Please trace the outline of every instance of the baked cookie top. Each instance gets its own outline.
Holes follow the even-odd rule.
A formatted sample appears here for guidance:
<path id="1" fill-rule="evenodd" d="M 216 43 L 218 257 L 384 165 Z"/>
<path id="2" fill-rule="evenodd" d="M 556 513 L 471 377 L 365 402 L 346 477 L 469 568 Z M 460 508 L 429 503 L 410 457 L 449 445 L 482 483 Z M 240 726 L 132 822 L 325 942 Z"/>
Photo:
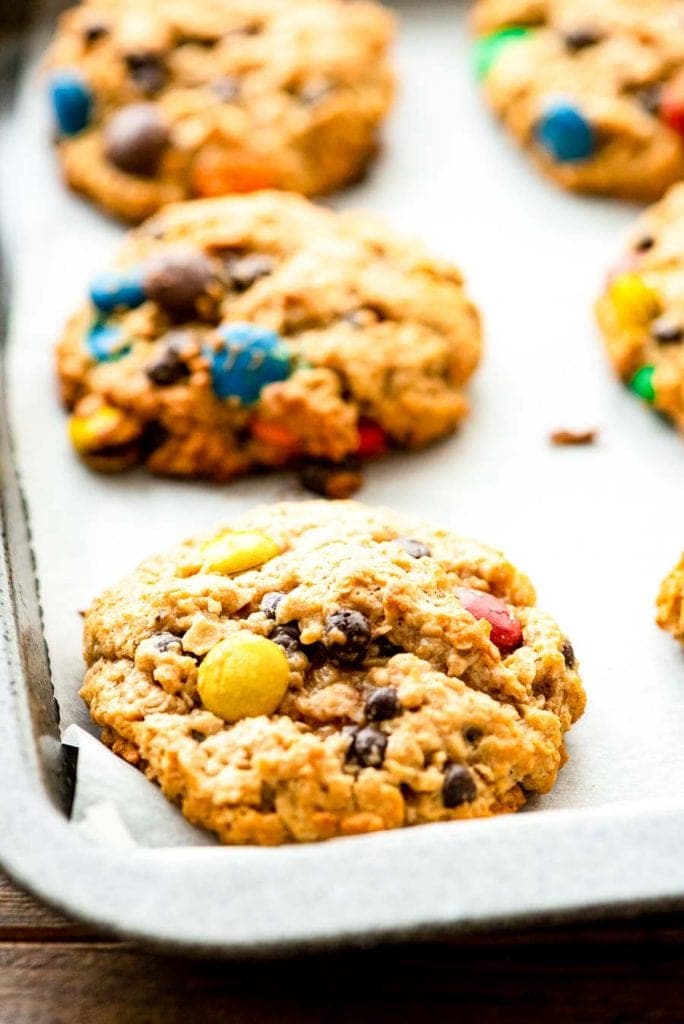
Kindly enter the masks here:
<path id="1" fill-rule="evenodd" d="M 195 196 L 206 197 L 273 187 L 309 194 L 325 193 L 359 176 L 377 147 L 377 128 L 392 102 L 394 82 L 388 54 L 394 22 L 389 12 L 370 0 L 103 0 L 89 0 L 63 14 L 47 58 L 50 92 L 58 136 L 59 153 L 68 183 L 117 216 L 137 222 L 167 203 Z"/>
<path id="2" fill-rule="evenodd" d="M 585 698 L 571 645 L 553 619 L 537 608 L 531 583 L 496 550 L 387 511 L 349 502 L 310 502 L 261 507 L 213 533 L 190 539 L 171 552 L 143 563 L 136 572 L 95 601 L 85 618 L 85 656 L 88 666 L 82 693 L 106 743 L 157 782 L 192 822 L 214 831 L 223 842 L 267 844 L 318 839 L 421 823 L 495 814 L 519 809 L 529 793 L 549 791 L 564 760 L 563 734 L 583 712 Z"/>
<path id="3" fill-rule="evenodd" d="M 476 68 L 489 102 L 510 131 L 530 153 L 542 171 L 567 188 L 645 200 L 659 198 L 670 185 L 684 177 L 684 25 L 680 0 L 491 0 L 478 0 L 473 13 L 474 27 L 479 38 L 476 47 Z"/>
<path id="4" fill-rule="evenodd" d="M 625 255 L 611 275 L 604 292 L 597 304 L 597 313 L 609 357 L 619 375 L 639 397 L 672 420 L 680 430 L 684 430 L 684 184 L 673 187 L 662 201 L 645 212 L 632 230 Z"/>
<path id="5" fill-rule="evenodd" d="M 94 279 L 89 302 L 70 321 L 57 349 L 58 367 L 64 401 L 73 412 L 70 427 L 75 448 L 97 469 L 118 469 L 141 461 L 156 473 L 228 479 L 255 466 L 276 466 L 316 459 L 338 462 L 347 456 L 370 457 L 395 446 L 417 448 L 454 429 L 469 409 L 463 390 L 481 354 L 479 317 L 465 294 L 461 275 L 453 265 L 430 257 L 417 242 L 399 237 L 370 215 L 331 212 L 290 194 L 267 192 L 250 196 L 196 201 L 169 207 L 128 237 L 114 271 Z"/>

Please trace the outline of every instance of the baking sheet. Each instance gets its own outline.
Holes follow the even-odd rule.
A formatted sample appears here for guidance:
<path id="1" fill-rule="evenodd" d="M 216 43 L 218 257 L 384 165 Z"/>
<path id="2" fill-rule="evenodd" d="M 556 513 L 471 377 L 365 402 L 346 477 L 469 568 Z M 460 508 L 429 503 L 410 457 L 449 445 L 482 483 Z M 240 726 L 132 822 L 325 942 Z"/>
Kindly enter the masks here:
<path id="1" fill-rule="evenodd" d="M 653 625 L 653 603 L 660 580 L 682 550 L 682 440 L 611 380 L 592 324 L 591 303 L 635 210 L 619 204 L 567 196 L 539 179 L 486 115 L 471 77 L 465 4 L 424 0 L 401 6 L 403 21 L 399 50 L 402 96 L 388 128 L 385 152 L 368 182 L 336 198 L 334 206 L 370 208 L 460 264 L 486 319 L 486 356 L 472 391 L 473 414 L 459 435 L 421 454 L 394 457 L 369 468 L 362 499 L 418 515 L 501 547 L 536 582 L 540 604 L 556 615 L 576 647 L 589 697 L 588 714 L 569 736 L 570 759 L 554 791 L 504 826 L 509 836 L 530 828 L 530 817 L 556 810 L 602 808 L 618 804 L 637 810 L 684 796 L 684 660 L 676 645 Z M 71 453 L 52 375 L 52 347 L 65 317 L 81 301 L 91 275 L 108 264 L 122 229 L 62 189 L 48 141 L 50 131 L 43 89 L 34 67 L 24 84 L 15 119 L 4 134 L 0 200 L 14 274 L 14 300 L 8 365 L 12 427 L 32 527 L 46 631 L 63 730 L 74 724 L 93 732 L 77 693 L 82 675 L 79 608 L 150 553 L 258 503 L 303 495 L 285 473 L 224 486 L 156 480 L 138 472 L 114 478 L 89 474 Z M 123 772 L 112 754 L 82 756 L 75 817 L 91 837 L 110 844 L 126 828 L 134 843 L 155 846 L 166 832 L 157 818 L 149 830 L 126 822 L 128 804 L 161 807 L 156 789 Z M 429 849 L 429 836 L 445 829 L 454 841 L 455 869 L 468 854 L 472 826 L 459 823 L 422 829 L 402 837 L 402 848 Z M 587 449 L 552 449 L 546 439 L 553 428 L 599 426 L 600 443 Z M 365 850 L 396 851 L 396 837 L 377 835 L 361 841 Z M 168 845 L 203 840 L 180 822 L 185 835 L 168 834 Z M 106 804 L 121 818 L 94 813 Z M 480 823 L 476 827 L 500 830 L 503 823 Z M 202 852 L 178 851 L 188 861 Z M 229 860 L 237 851 L 216 851 Z"/>

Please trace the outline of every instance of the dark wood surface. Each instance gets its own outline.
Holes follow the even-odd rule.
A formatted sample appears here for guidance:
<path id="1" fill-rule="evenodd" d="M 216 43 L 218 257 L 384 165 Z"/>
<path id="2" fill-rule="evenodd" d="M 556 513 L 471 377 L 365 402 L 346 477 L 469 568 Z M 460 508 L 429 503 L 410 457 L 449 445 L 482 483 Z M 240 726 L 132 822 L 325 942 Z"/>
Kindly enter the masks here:
<path id="1" fill-rule="evenodd" d="M 498 1024 L 511 1021 L 529 1024 L 684 1024 L 684 914 L 644 918 L 640 920 L 480 935 L 449 942 L 395 946 L 288 960 L 239 963 L 201 961 L 161 955 L 100 937 L 40 906 L 0 877 L 0 1024 L 219 1024 L 347 1024 L 476 1024 Z"/>

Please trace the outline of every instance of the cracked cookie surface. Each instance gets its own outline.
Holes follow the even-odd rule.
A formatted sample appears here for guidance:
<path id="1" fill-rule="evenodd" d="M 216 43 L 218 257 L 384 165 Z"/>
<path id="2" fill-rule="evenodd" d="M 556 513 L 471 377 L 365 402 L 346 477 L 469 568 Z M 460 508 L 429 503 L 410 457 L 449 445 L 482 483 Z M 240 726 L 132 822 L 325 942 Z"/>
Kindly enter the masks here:
<path id="1" fill-rule="evenodd" d="M 359 178 L 376 151 L 379 125 L 392 104 L 394 81 L 388 53 L 394 27 L 390 13 L 369 0 L 167 0 L 88 0 L 63 15 L 47 59 L 50 93 L 58 135 L 58 155 L 67 181 L 73 188 L 118 217 L 139 222 L 165 204 L 196 196 L 204 197 L 276 187 L 309 195 L 326 193 Z"/>
<path id="2" fill-rule="evenodd" d="M 71 319 L 58 346 L 57 360 L 63 400 L 72 413 L 69 430 L 76 449 L 94 469 L 117 470 L 142 462 L 155 473 L 227 480 L 252 468 L 317 462 L 330 466 L 380 455 L 392 447 L 418 448 L 454 430 L 469 410 L 464 388 L 478 363 L 481 342 L 478 313 L 466 297 L 461 276 L 453 265 L 430 257 L 416 242 L 399 237 L 369 215 L 336 214 L 287 193 L 266 192 L 250 196 L 194 201 L 169 207 L 129 235 L 114 270 L 93 280 L 90 302 Z"/>
<path id="3" fill-rule="evenodd" d="M 606 0 L 599 4 L 585 0 L 478 0 L 472 15 L 476 35 L 476 68 L 487 100 L 510 133 L 529 154 L 542 172 L 566 188 L 647 201 L 659 198 L 670 185 L 684 177 L 684 17 L 680 0 Z"/>
<path id="4" fill-rule="evenodd" d="M 684 426 L 684 184 L 672 188 L 663 200 L 645 212 L 632 230 L 626 252 L 618 266 L 610 276 L 605 290 L 597 304 L 597 315 L 609 357 L 618 375 L 639 398 L 666 417 L 683 433 Z"/>
<path id="5" fill-rule="evenodd" d="M 551 617 L 536 607 L 531 582 L 494 549 L 390 512 L 355 503 L 314 501 L 261 507 L 210 534 L 188 540 L 176 550 L 143 563 L 135 573 L 95 601 L 85 619 L 86 674 L 82 694 L 108 746 L 154 779 L 191 822 L 214 831 L 223 842 L 269 844 L 314 840 L 424 823 L 517 811 L 529 794 L 549 791 L 565 758 L 563 735 L 583 712 L 585 697 L 571 644 Z"/>

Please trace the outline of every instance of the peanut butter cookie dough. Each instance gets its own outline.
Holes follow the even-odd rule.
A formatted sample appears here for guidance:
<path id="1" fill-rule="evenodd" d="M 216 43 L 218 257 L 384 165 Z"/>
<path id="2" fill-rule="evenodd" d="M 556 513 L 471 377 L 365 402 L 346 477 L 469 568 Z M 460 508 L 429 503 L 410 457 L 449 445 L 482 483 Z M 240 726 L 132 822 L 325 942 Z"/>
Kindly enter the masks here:
<path id="1" fill-rule="evenodd" d="M 94 279 L 89 302 L 70 321 L 58 346 L 57 360 L 63 398 L 71 411 L 70 436 L 81 456 L 95 469 L 118 470 L 142 462 L 154 473 L 226 480 L 253 468 L 320 463 L 354 470 L 356 461 L 379 455 L 393 447 L 418 448 L 454 430 L 469 410 L 464 390 L 481 354 L 479 317 L 466 296 L 458 269 L 429 256 L 418 243 L 400 238 L 368 215 L 330 212 L 289 193 L 266 192 L 250 196 L 196 201 L 169 207 L 128 236 L 115 270 Z"/>
<path id="2" fill-rule="evenodd" d="M 674 423 L 680 431 L 684 431 L 684 184 L 673 187 L 662 201 L 648 210 L 641 216 L 632 232 L 626 253 L 610 277 L 606 288 L 597 305 L 597 314 L 609 357 L 619 375 L 636 395 Z"/>
<path id="3" fill-rule="evenodd" d="M 663 582 L 657 600 L 657 622 L 660 627 L 673 635 L 680 643 L 684 644 L 684 553 L 680 561 Z"/>
<path id="4" fill-rule="evenodd" d="M 684 177 L 684 23 L 680 0 L 497 0 L 478 0 L 473 14 L 476 34 L 476 66 L 487 99 L 498 117 L 545 174 L 566 188 L 647 201 L 659 198 L 670 185 Z"/>
<path id="5" fill-rule="evenodd" d="M 135 573 L 95 601 L 85 619 L 85 655 L 88 666 L 82 693 L 107 745 L 156 781 L 192 823 L 213 830 L 224 843 L 278 844 L 516 811 L 531 793 L 547 793 L 565 759 L 563 734 L 583 712 L 585 698 L 572 646 L 553 619 L 537 608 L 532 584 L 494 549 L 386 511 L 354 503 L 313 501 L 262 507 L 211 534 L 189 540 L 170 553 L 147 561 Z"/>
<path id="6" fill-rule="evenodd" d="M 47 59 L 50 93 L 57 130 L 59 158 L 68 184 L 113 214 L 137 223 L 167 203 L 195 196 L 208 197 L 277 187 L 310 195 L 331 191 L 359 177 L 377 149 L 378 128 L 392 103 L 394 84 L 388 53 L 394 27 L 390 13 L 368 0 L 96 0 L 88 0 L 63 15 Z"/>

